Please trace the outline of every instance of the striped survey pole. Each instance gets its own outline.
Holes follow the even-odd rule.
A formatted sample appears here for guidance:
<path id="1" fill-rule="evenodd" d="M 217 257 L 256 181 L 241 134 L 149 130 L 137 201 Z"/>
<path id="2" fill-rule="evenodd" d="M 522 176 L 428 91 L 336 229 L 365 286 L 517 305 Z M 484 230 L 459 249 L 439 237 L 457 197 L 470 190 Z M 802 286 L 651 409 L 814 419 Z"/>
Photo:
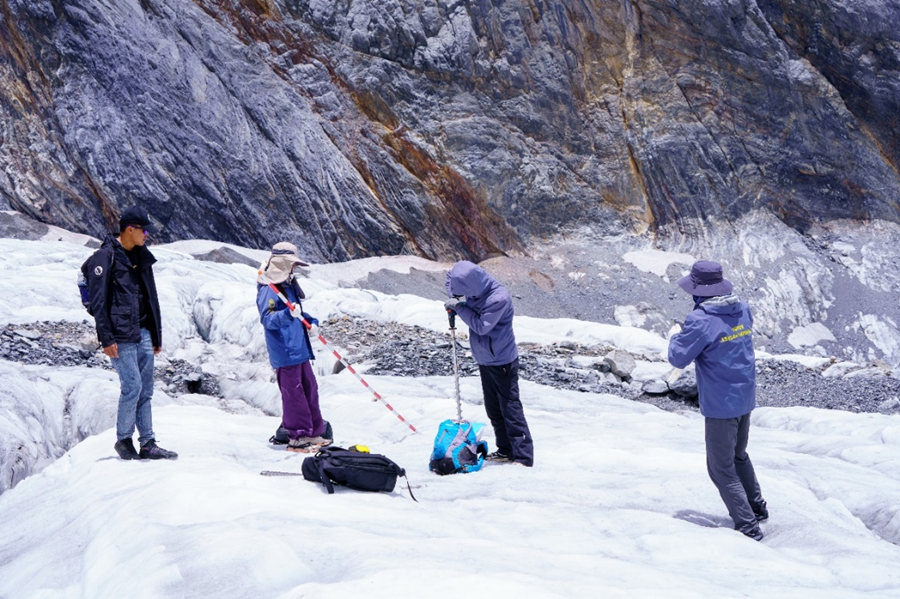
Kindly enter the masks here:
<path id="1" fill-rule="evenodd" d="M 385 407 L 397 416 L 397 418 L 409 427 L 415 433 L 420 432 L 398 412 L 377 392 L 359 375 L 350 363 L 339 354 L 336 350 L 332 349 L 332 354 L 368 389 L 373 393 L 375 399 L 383 403 Z M 258 273 L 261 280 L 265 282 L 269 287 L 290 310 L 294 311 L 294 306 L 269 278 L 260 270 Z M 299 319 L 308 330 L 313 326 L 305 319 L 301 317 Z M 324 346 L 328 346 L 327 340 L 319 333 L 318 339 Z"/>

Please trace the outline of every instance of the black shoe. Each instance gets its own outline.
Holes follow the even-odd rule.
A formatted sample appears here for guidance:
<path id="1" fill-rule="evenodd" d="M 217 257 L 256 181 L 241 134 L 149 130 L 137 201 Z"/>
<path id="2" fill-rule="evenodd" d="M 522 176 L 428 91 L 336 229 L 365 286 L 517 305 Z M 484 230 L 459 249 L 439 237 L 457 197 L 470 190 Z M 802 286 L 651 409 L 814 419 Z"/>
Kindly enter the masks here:
<path id="1" fill-rule="evenodd" d="M 269 439 L 269 443 L 275 445 L 287 445 L 290 440 L 289 433 L 283 426 L 279 425 L 279 426 L 275 434 Z"/>
<path id="2" fill-rule="evenodd" d="M 757 541 L 761 541 L 764 537 L 764 535 L 758 524 L 759 523 L 754 523 L 752 527 L 745 531 L 741 529 L 742 534 Z"/>
<path id="3" fill-rule="evenodd" d="M 269 438 L 269 443 L 275 445 L 287 445 L 290 440 L 289 431 L 280 425 L 277 430 L 275 435 Z M 319 437 L 333 441 L 333 431 L 332 426 L 329 421 L 325 421 L 326 427 L 324 431 Z"/>
<path id="4" fill-rule="evenodd" d="M 132 438 L 120 439 L 115 443 L 114 448 L 121 459 L 126 460 L 141 459 L 142 456 L 138 454 L 134 446 Z"/>
<path id="5" fill-rule="evenodd" d="M 759 505 L 752 508 L 758 522 L 761 522 L 768 519 L 769 515 L 767 508 L 767 503 L 763 500 Z"/>
<path id="6" fill-rule="evenodd" d="M 151 439 L 141 447 L 139 455 L 141 459 L 177 459 L 178 454 L 172 451 L 166 450 L 157 445 L 154 439 Z"/>
<path id="7" fill-rule="evenodd" d="M 511 456 L 504 453 L 499 450 L 491 453 L 484 458 L 489 461 L 501 463 L 504 462 L 509 462 L 513 461 Z"/>

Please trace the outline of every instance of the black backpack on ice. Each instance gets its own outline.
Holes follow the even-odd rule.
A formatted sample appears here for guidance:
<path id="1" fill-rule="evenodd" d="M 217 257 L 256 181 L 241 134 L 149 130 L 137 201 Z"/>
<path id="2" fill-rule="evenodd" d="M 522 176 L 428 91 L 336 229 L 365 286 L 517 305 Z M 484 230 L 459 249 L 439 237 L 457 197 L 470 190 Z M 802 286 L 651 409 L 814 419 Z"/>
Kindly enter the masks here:
<path id="1" fill-rule="evenodd" d="M 334 484 L 364 491 L 381 491 L 390 492 L 394 489 L 398 476 L 405 477 L 405 470 L 388 458 L 383 455 L 354 451 L 338 447 L 326 447 L 319 450 L 315 456 L 304 458 L 302 465 L 302 476 L 309 481 L 323 483 L 329 494 L 334 493 Z"/>

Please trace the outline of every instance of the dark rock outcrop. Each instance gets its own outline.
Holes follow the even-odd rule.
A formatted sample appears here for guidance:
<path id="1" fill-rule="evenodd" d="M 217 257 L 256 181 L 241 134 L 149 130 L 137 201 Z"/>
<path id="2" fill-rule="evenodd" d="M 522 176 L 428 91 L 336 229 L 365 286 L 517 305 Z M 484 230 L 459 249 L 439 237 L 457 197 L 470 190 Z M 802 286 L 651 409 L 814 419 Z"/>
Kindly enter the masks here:
<path id="1" fill-rule="evenodd" d="M 898 220 L 900 145 L 900 45 L 900 5 L 890 0 L 730 0 L 594 2 L 527 0 L 451 2 L 444 0 L 135 0 L 110 4 L 96 0 L 0 0 L 0 184 L 0 203 L 52 224 L 95 235 L 112 224 L 121 208 L 136 202 L 147 205 L 165 240 L 202 237 L 262 248 L 287 237 L 316 261 L 399 253 L 479 259 L 519 251 L 532 239 L 582 225 L 599 232 L 650 227 L 671 235 L 699 236 L 707 219 L 731 220 L 756 209 L 770 210 L 801 232 L 814 223 L 838 218 Z"/>

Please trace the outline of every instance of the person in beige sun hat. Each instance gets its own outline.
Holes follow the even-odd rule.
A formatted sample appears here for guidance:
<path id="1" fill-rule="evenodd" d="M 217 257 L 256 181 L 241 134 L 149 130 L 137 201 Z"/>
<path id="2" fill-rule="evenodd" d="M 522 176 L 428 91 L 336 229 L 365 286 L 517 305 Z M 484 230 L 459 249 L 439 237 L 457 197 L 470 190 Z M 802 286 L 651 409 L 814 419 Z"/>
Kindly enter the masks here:
<path id="1" fill-rule="evenodd" d="M 309 263 L 300 259 L 298 249 L 295 245 L 289 242 L 279 242 L 274 245 L 269 259 L 260 266 L 260 270 L 263 274 L 258 277 L 258 284 L 266 285 L 270 282 L 281 285 L 290 279 L 296 274 L 308 275 Z"/>
<path id="2" fill-rule="evenodd" d="M 299 258 L 297 247 L 289 242 L 276 243 L 268 260 L 261 265 L 258 280 L 257 305 L 264 330 L 270 362 L 276 373 L 276 378 L 282 397 L 282 424 L 269 442 L 287 445 L 287 450 L 307 453 L 329 444 L 333 438 L 330 424 L 323 419 L 319 405 L 318 385 L 310 362 L 316 358 L 310 340 L 310 335 L 317 336 L 318 320 L 303 311 L 301 301 L 307 297 L 297 281 L 297 275 L 310 264 Z M 309 331 L 303 320 L 312 325 Z"/>

